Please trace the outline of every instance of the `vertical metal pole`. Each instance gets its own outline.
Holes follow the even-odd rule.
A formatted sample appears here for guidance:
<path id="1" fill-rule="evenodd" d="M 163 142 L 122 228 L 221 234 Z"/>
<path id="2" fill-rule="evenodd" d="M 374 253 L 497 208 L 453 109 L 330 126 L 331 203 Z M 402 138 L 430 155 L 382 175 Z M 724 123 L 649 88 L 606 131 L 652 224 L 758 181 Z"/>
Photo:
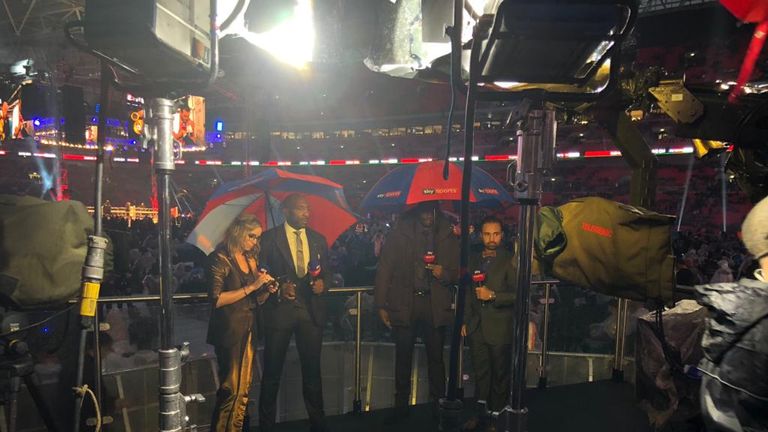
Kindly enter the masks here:
<path id="1" fill-rule="evenodd" d="M 686 180 L 685 182 L 683 196 L 679 211 L 677 229 L 678 233 L 681 229 L 681 226 L 685 210 L 690 183 L 692 177 L 693 167 L 695 159 L 695 153 L 692 153 L 689 162 L 686 175 Z"/>
<path id="2" fill-rule="evenodd" d="M 533 245 L 533 226 L 536 207 L 535 203 L 525 204 L 521 204 L 519 215 L 519 233 L 520 249 L 518 257 L 517 291 L 517 302 L 515 306 L 514 333 L 512 352 L 512 386 L 509 403 L 509 411 L 505 409 L 507 430 L 511 431 L 522 432 L 527 430 L 527 409 L 523 400 L 526 384 L 527 349 L 529 315 L 529 300 L 531 269 L 531 260 Z"/>
<path id="3" fill-rule="evenodd" d="M 154 168 L 157 172 L 159 195 L 159 261 L 161 276 L 160 292 L 161 310 L 160 335 L 161 343 L 158 353 L 160 369 L 159 374 L 159 431 L 180 431 L 186 422 L 184 397 L 180 394 L 182 353 L 174 345 L 173 294 L 173 277 L 171 263 L 170 174 L 174 169 L 172 123 L 172 116 L 174 109 L 173 101 L 163 98 L 156 98 L 151 101 L 151 115 L 155 141 Z"/>
<path id="4" fill-rule="evenodd" d="M 362 413 L 361 388 L 361 338 L 362 292 L 359 291 L 355 293 L 356 299 L 356 328 L 355 351 L 354 368 L 355 366 L 354 385 L 355 393 L 353 403 L 353 413 L 358 414 Z"/>
<path id="5" fill-rule="evenodd" d="M 100 333 L 100 319 L 99 315 L 101 307 L 97 305 L 96 312 L 94 316 L 94 377 L 95 387 L 94 392 L 99 406 L 102 406 L 101 382 L 102 382 L 102 363 L 101 348 L 99 339 Z"/>
<path id="6" fill-rule="evenodd" d="M 547 367 L 548 343 L 550 304 L 551 284 L 545 284 L 545 293 L 544 302 L 545 300 L 543 315 L 543 330 L 541 350 L 541 354 L 539 364 L 539 375 L 538 388 L 547 388 Z"/>
<path id="7" fill-rule="evenodd" d="M 457 395 L 460 399 L 464 399 L 464 384 L 463 363 L 465 342 L 465 338 L 461 337 L 460 341 L 458 357 L 458 375 L 456 378 L 458 387 L 457 391 Z"/>
<path id="8" fill-rule="evenodd" d="M 720 156 L 720 163 L 721 185 L 721 197 L 722 219 L 722 232 L 725 233 L 727 229 L 727 182 L 726 175 L 727 153 L 723 152 Z"/>
<path id="9" fill-rule="evenodd" d="M 94 215 L 94 234 L 88 237 L 88 251 L 82 273 L 83 286 L 80 305 L 81 325 L 75 387 L 80 388 L 83 384 L 84 367 L 87 335 L 88 331 L 92 331 L 94 336 L 94 344 L 98 344 L 98 337 L 99 333 L 97 316 L 98 312 L 97 304 L 103 273 L 104 261 L 108 240 L 103 237 L 102 216 L 102 204 L 104 149 L 106 138 L 106 119 L 108 111 L 110 82 L 107 78 L 111 71 L 103 60 L 101 64 L 100 99 L 101 109 L 98 120 L 97 153 L 95 172 Z M 77 391 L 75 399 L 72 430 L 76 432 L 80 430 L 81 409 L 84 396 L 83 392 Z M 100 369 L 94 371 L 97 399 L 100 405 Z"/>
<path id="10" fill-rule="evenodd" d="M 172 305 L 172 287 L 173 275 L 171 263 L 171 235 L 170 202 L 171 197 L 170 186 L 170 174 L 174 169 L 172 119 L 174 104 L 172 100 L 161 98 L 152 99 L 152 111 L 153 121 L 156 128 L 155 169 L 157 173 L 159 198 L 159 263 L 161 275 L 160 293 L 161 297 L 161 326 L 160 330 L 161 342 L 160 348 L 165 350 L 173 348 L 173 329 L 174 325 Z"/>
<path id="11" fill-rule="evenodd" d="M 469 240 L 469 205 L 472 168 L 472 157 L 474 150 L 474 126 L 478 87 L 477 83 L 481 74 L 480 55 L 483 41 L 487 38 L 493 19 L 485 15 L 475 26 L 470 54 L 470 73 L 466 101 L 464 128 L 465 139 L 460 212 L 460 227 L 461 237 L 460 242 L 459 285 L 451 340 L 447 392 L 445 398 L 440 400 L 440 430 L 445 431 L 458 431 L 463 402 L 459 397 L 459 387 L 458 383 L 459 369 L 460 329 L 463 322 L 465 303 L 464 293 L 470 288 L 471 281 L 468 270 L 470 249 Z M 459 49 L 452 52 L 454 66 L 461 63 L 461 24 L 463 13 L 463 1 L 457 0 L 454 3 L 454 13 L 459 19 L 454 22 L 453 35 L 454 47 Z M 451 134 L 450 125 L 447 133 Z"/>
<path id="12" fill-rule="evenodd" d="M 95 222 L 95 236 L 101 236 L 103 231 L 102 222 L 102 205 L 105 147 L 107 132 L 107 120 L 109 100 L 110 81 L 107 77 L 111 76 L 111 70 L 105 61 L 101 61 L 100 76 L 100 112 L 98 117 L 97 134 L 97 154 L 95 178 L 94 212 Z"/>
<path id="13" fill-rule="evenodd" d="M 529 320 L 529 304 L 534 231 L 534 219 L 539 201 L 541 188 L 541 179 L 553 163 L 556 131 L 555 111 L 547 111 L 540 109 L 533 109 L 528 115 L 518 131 L 518 149 L 516 170 L 514 179 L 510 179 L 514 189 L 514 194 L 521 206 L 518 231 L 519 239 L 518 268 L 514 328 L 514 340 L 512 348 L 512 385 L 509 403 L 499 415 L 498 428 L 505 431 L 522 432 L 527 431 L 527 408 L 524 404 L 524 394 L 526 387 L 527 344 Z"/>
<path id="14" fill-rule="evenodd" d="M 614 363 L 613 367 L 612 376 L 613 381 L 619 382 L 623 382 L 624 378 L 624 372 L 623 368 L 624 364 L 625 342 L 626 334 L 626 326 L 629 300 L 625 299 L 618 299 L 617 304 L 617 319 L 615 341 Z"/>
<path id="15" fill-rule="evenodd" d="M 474 28 L 472 48 L 470 55 L 470 79 L 466 101 L 464 129 L 465 139 L 462 181 L 460 220 L 461 237 L 460 242 L 460 274 L 459 287 L 456 300 L 456 308 L 454 316 L 454 329 L 459 329 L 462 323 L 465 305 L 465 298 L 464 294 L 471 284 L 468 268 L 470 247 L 469 242 L 469 205 L 472 168 L 472 158 L 474 146 L 474 123 L 476 108 L 476 101 L 478 89 L 476 84 L 481 73 L 479 65 L 482 43 L 487 37 L 487 33 L 493 20 L 485 16 Z M 453 402 L 460 402 L 457 397 L 458 353 L 460 338 L 460 332 L 454 331 L 451 338 L 451 347 L 446 400 Z M 457 1 L 455 7 L 463 8 L 463 3 Z"/>
<path id="16" fill-rule="evenodd" d="M 458 355 L 458 365 L 457 370 L 458 376 L 456 377 L 457 383 L 457 398 L 462 399 L 464 398 L 463 375 L 463 363 L 465 342 L 465 338 L 462 336 L 460 339 L 459 347 L 457 355 Z M 454 304 L 455 306 L 458 299 L 458 290 L 456 290 L 454 294 Z"/>

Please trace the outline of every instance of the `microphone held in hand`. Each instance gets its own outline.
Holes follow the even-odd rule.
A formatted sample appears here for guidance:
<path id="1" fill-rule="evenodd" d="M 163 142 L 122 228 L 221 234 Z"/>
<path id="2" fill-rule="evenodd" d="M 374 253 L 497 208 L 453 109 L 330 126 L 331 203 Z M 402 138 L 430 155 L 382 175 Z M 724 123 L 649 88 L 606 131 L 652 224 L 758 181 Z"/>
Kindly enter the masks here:
<path id="1" fill-rule="evenodd" d="M 325 286 L 322 277 L 322 269 L 318 255 L 318 259 L 311 260 L 308 264 L 308 274 L 310 277 L 310 285 L 312 294 L 316 295 L 320 294 L 325 291 Z"/>
<path id="2" fill-rule="evenodd" d="M 425 268 L 431 270 L 436 260 L 436 257 L 432 251 L 427 251 L 423 257 L 424 265 L 425 263 Z"/>
<path id="3" fill-rule="evenodd" d="M 479 270 L 475 270 L 472 276 L 472 280 L 475 286 L 475 290 L 476 289 L 480 287 L 485 285 L 486 275 L 483 271 Z M 485 306 L 486 302 L 487 301 L 481 301 L 481 305 Z"/>
<path id="4" fill-rule="evenodd" d="M 308 268 L 308 273 L 311 277 L 314 280 L 321 276 L 322 271 L 322 267 L 319 261 L 314 259 L 309 261 Z"/>
<path id="5" fill-rule="evenodd" d="M 475 284 L 476 288 L 484 285 L 486 277 L 485 273 L 479 270 L 475 270 L 472 276 L 472 280 Z"/>

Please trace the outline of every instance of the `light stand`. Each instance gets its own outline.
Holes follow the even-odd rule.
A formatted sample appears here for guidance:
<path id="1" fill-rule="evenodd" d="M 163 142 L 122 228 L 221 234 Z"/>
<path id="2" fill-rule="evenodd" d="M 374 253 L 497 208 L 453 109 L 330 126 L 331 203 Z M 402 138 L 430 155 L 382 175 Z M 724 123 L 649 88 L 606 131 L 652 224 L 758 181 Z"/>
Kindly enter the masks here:
<path id="1" fill-rule="evenodd" d="M 75 398 L 73 424 L 72 431 L 80 431 L 80 423 L 81 409 L 85 393 L 83 386 L 83 372 L 84 368 L 87 337 L 89 331 L 94 333 L 94 344 L 98 347 L 99 333 L 97 314 L 98 310 L 97 306 L 101 282 L 103 280 L 105 251 L 108 245 L 108 239 L 103 236 L 102 219 L 102 201 L 103 181 L 104 147 L 106 136 L 106 122 L 109 100 L 109 82 L 103 78 L 109 69 L 102 60 L 101 65 L 102 76 L 100 94 L 100 101 L 101 111 L 98 118 L 97 157 L 95 171 L 94 221 L 94 234 L 88 237 L 88 248 L 85 262 L 82 271 L 82 289 L 80 309 L 81 320 L 78 351 L 78 358 L 75 387 Z M 95 371 L 94 376 L 94 384 L 97 403 L 101 403 L 101 370 L 100 359 L 97 354 L 94 358 Z M 98 348 L 93 351 L 99 353 Z"/>
<path id="2" fill-rule="evenodd" d="M 518 230 L 519 242 L 517 257 L 517 285 L 514 321 L 514 342 L 512 346 L 512 386 L 508 404 L 498 415 L 496 421 L 498 430 L 506 431 L 523 432 L 527 430 L 527 417 L 528 411 L 524 404 L 523 398 L 526 387 L 526 376 L 529 312 L 529 299 L 534 232 L 535 226 L 534 222 L 541 191 L 541 180 L 544 173 L 551 169 L 554 157 L 556 130 L 555 111 L 541 109 L 541 102 L 538 102 L 538 107 L 528 113 L 517 133 L 518 143 L 516 168 L 513 176 L 507 180 L 514 188 L 514 195 L 520 205 Z"/>
<path id="3" fill-rule="evenodd" d="M 179 431 L 185 428 L 189 419 L 186 413 L 186 403 L 194 401 L 199 402 L 205 401 L 202 395 L 185 396 L 180 393 L 182 361 L 190 354 L 187 342 L 180 348 L 174 346 L 173 293 L 173 278 L 171 256 L 171 228 L 170 205 L 171 200 L 170 177 L 175 168 L 173 148 L 173 123 L 174 101 L 163 98 L 155 98 L 150 101 L 150 123 L 153 127 L 154 147 L 154 167 L 158 179 L 160 208 L 159 213 L 159 260 L 161 276 L 160 292 L 161 302 L 161 314 L 160 327 L 161 341 L 159 353 L 159 423 L 161 432 Z"/>
<path id="4" fill-rule="evenodd" d="M 636 19 L 637 5 L 636 0 L 585 0 L 565 3 L 557 0 L 504 0 L 498 6 L 495 15 L 482 15 L 475 25 L 469 59 L 469 77 L 464 127 L 465 145 L 461 209 L 461 246 L 460 279 L 454 323 L 455 333 L 461 327 L 464 310 L 464 294 L 468 288 L 468 208 L 476 105 L 479 101 L 530 100 L 533 108 L 525 117 L 518 133 L 518 159 L 514 177 L 510 180 L 520 206 L 520 250 L 517 255 L 518 265 L 513 354 L 513 383 L 508 405 L 495 419 L 498 430 L 521 432 L 527 430 L 527 410 L 523 402 L 526 379 L 528 313 L 535 212 L 539 202 L 542 174 L 551 168 L 554 158 L 556 124 L 554 112 L 543 108 L 546 101 L 571 102 L 593 101 L 615 88 L 619 69 L 618 54 L 621 43 Z M 446 398 L 441 400 L 441 431 L 457 431 L 462 402 L 458 397 L 458 352 L 460 337 L 454 336 L 451 341 L 451 355 Z M 569 23 L 567 30 L 560 27 L 564 21 Z M 462 1 L 458 0 L 453 8 L 461 7 Z"/>
<path id="5" fill-rule="evenodd" d="M 200 17 L 204 16 L 203 2 L 188 2 L 186 14 L 170 13 L 154 1 L 128 3 L 121 0 L 88 1 L 86 20 L 71 22 L 64 27 L 66 37 L 80 49 L 102 60 L 102 98 L 107 94 L 111 83 L 122 90 L 142 95 L 177 95 L 207 88 L 219 77 L 218 31 L 228 27 L 245 5 L 243 1 L 219 27 L 216 20 L 217 0 L 211 0 L 207 3 L 209 51 L 200 37 Z M 159 352 L 159 431 L 179 431 L 187 428 L 186 402 L 205 400 L 201 395 L 184 396 L 180 392 L 182 362 L 189 354 L 187 343 L 180 348 L 173 346 L 173 276 L 171 262 L 171 223 L 170 216 L 171 182 L 170 175 L 174 168 L 172 121 L 174 102 L 168 98 L 158 97 L 151 100 L 146 131 L 149 139 L 154 141 L 154 168 L 158 174 L 160 192 L 159 231 L 159 262 L 161 274 L 161 344 Z M 99 165 L 103 158 L 103 144 L 106 133 L 105 117 L 102 113 L 99 124 L 99 157 L 97 165 L 97 190 L 96 194 L 97 234 L 101 233 L 101 169 Z M 106 65 L 128 72 L 138 79 L 140 83 L 129 85 L 119 82 L 115 70 Z M 98 297 L 98 283 L 90 296 L 88 289 L 84 289 L 83 304 L 95 309 Z M 86 43 L 74 38 L 71 29 L 84 27 Z M 78 367 L 78 382 L 82 382 L 82 367 Z M 81 336 L 81 347 L 85 345 L 85 332 Z M 80 350 L 81 365 L 85 352 Z M 97 380 L 101 376 L 97 362 Z M 95 48 L 87 43 L 97 44 Z"/>
<path id="6" fill-rule="evenodd" d="M 471 277 L 468 269 L 470 248 L 469 241 L 469 204 L 472 164 L 474 125 L 477 89 L 476 85 L 480 70 L 478 66 L 483 41 L 486 39 L 493 20 L 488 16 L 483 16 L 475 27 L 470 55 L 470 77 L 467 94 L 465 114 L 465 142 L 462 181 L 462 196 L 460 214 L 460 278 L 456 301 L 449 364 L 447 395 L 439 401 L 440 407 L 440 431 L 458 431 L 460 427 L 459 420 L 461 416 L 463 405 L 459 389 L 461 336 L 459 330 L 463 322 L 465 305 L 465 293 L 471 286 Z"/>
<path id="7" fill-rule="evenodd" d="M 40 390 L 39 379 L 34 370 L 33 358 L 25 341 L 17 339 L 4 340 L 0 346 L 0 401 L 5 407 L 5 412 L 7 416 L 6 423 L 0 424 L 0 430 L 11 432 L 16 432 L 18 413 L 18 396 L 23 382 L 37 408 L 39 415 L 48 431 L 57 432 L 61 429 L 54 420 Z"/>

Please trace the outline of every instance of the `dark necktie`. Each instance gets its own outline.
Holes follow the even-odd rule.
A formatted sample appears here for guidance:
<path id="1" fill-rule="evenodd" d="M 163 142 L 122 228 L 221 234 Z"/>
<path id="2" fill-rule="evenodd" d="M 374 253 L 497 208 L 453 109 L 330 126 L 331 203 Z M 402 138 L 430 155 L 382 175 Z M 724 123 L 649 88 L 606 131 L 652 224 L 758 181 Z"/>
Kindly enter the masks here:
<path id="1" fill-rule="evenodd" d="M 296 269 L 297 275 L 300 279 L 306 274 L 305 261 L 304 256 L 303 243 L 301 237 L 301 230 L 295 230 L 296 252 L 296 260 L 297 258 Z"/>

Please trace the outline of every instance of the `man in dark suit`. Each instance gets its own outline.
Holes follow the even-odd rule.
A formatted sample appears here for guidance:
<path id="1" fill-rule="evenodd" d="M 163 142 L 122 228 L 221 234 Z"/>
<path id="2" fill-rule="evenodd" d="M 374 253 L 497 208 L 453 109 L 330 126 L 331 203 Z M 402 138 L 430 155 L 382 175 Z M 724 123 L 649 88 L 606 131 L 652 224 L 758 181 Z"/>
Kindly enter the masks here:
<path id="1" fill-rule="evenodd" d="M 511 346 L 513 339 L 514 304 L 515 300 L 516 272 L 512 254 L 502 247 L 503 241 L 503 230 L 502 223 L 498 218 L 491 216 L 484 219 L 481 225 L 482 251 L 470 255 L 469 270 L 473 273 L 479 270 L 485 277 L 484 282 L 478 282 L 474 290 L 468 291 L 462 336 L 467 337 L 475 376 L 476 392 L 479 408 L 479 417 L 472 418 L 465 425 L 464 430 L 488 430 L 490 413 L 500 411 L 505 407 L 511 384 Z"/>
<path id="2" fill-rule="evenodd" d="M 388 236 L 380 254 L 375 282 L 375 303 L 384 324 L 391 328 L 395 346 L 395 412 L 388 423 L 404 419 L 408 415 L 413 351 L 417 332 L 421 332 L 421 337 L 425 345 L 428 368 L 430 398 L 435 402 L 445 394 L 445 368 L 443 360 L 443 347 L 446 327 L 452 322 L 453 285 L 458 278 L 459 247 L 450 224 L 437 207 L 435 202 L 422 204 L 402 217 L 395 228 Z M 425 264 L 425 255 L 431 253 L 434 263 Z"/>
<path id="3" fill-rule="evenodd" d="M 271 296 L 262 309 L 263 325 L 265 330 L 264 366 L 259 405 L 259 419 L 262 432 L 269 432 L 274 429 L 276 414 L 276 403 L 284 361 L 291 337 L 296 334 L 296 344 L 302 369 L 303 395 L 310 422 L 312 432 L 327 432 L 323 403 L 320 361 L 323 329 L 326 313 L 324 294 L 330 285 L 330 273 L 327 269 L 327 241 L 321 234 L 307 227 L 310 214 L 309 204 L 304 196 L 296 194 L 288 196 L 283 202 L 282 207 L 286 222 L 265 232 L 262 237 L 259 263 L 281 281 L 279 296 Z M 322 270 L 320 276 L 313 277 L 310 272 L 310 264 L 319 263 Z"/>

